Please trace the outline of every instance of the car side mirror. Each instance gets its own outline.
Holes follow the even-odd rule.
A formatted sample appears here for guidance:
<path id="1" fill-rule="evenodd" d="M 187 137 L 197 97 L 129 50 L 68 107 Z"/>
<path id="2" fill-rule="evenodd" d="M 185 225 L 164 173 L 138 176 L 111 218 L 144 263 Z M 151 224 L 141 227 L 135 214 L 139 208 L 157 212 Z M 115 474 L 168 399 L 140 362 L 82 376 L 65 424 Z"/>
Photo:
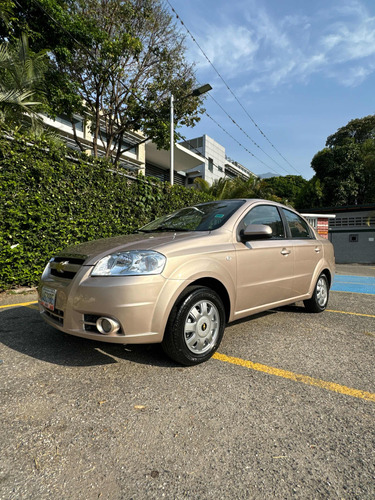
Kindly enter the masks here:
<path id="1" fill-rule="evenodd" d="M 245 229 L 240 232 L 241 241 L 248 241 L 258 239 L 267 239 L 272 237 L 272 229 L 270 226 L 261 224 L 249 224 Z"/>

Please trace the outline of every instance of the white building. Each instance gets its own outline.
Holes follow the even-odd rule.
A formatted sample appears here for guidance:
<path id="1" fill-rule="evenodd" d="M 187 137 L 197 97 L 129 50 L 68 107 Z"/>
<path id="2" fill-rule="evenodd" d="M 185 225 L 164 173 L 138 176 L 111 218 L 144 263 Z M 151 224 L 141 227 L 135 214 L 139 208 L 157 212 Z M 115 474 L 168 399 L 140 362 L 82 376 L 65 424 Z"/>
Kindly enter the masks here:
<path id="1" fill-rule="evenodd" d="M 169 181 L 170 177 L 170 152 L 167 150 L 159 150 L 151 140 L 144 142 L 145 138 L 143 134 L 139 132 L 130 132 L 124 135 L 122 146 L 125 151 L 122 155 L 120 161 L 120 165 L 125 169 L 136 174 L 142 173 L 145 176 L 152 176 L 157 178 L 162 181 Z M 195 168 L 202 163 L 202 157 L 180 144 L 176 144 L 174 152 L 174 163 L 175 167 L 174 184 L 187 185 L 186 172 Z M 62 115 L 52 119 L 43 114 L 42 116 L 44 123 L 54 130 L 65 140 L 67 145 L 73 149 L 80 150 L 75 140 L 72 123 L 67 116 Z M 74 122 L 76 135 L 82 145 L 87 148 L 86 151 L 90 155 L 92 148 L 92 135 L 87 122 L 81 117 L 77 115 Z M 105 155 L 105 134 L 101 133 L 103 142 L 98 141 L 99 154 Z"/>
<path id="2" fill-rule="evenodd" d="M 188 184 L 192 184 L 195 178 L 200 177 L 207 181 L 211 185 L 215 181 L 221 178 L 229 178 L 240 177 L 246 179 L 252 177 L 257 177 L 255 174 L 239 163 L 232 160 L 226 155 L 225 147 L 223 146 L 207 135 L 181 142 L 181 145 L 194 152 L 202 155 L 203 163 L 194 169 L 187 171 L 187 180 Z"/>
<path id="3" fill-rule="evenodd" d="M 195 178 L 200 177 L 206 180 L 210 185 L 217 179 L 227 177 L 241 177 L 245 179 L 255 175 L 239 163 L 232 161 L 226 156 L 224 147 L 208 136 L 206 135 L 175 145 L 174 154 L 174 183 L 186 186 L 193 184 Z M 159 150 L 151 140 L 144 141 L 145 137 L 141 132 L 131 132 L 124 135 L 122 147 L 125 150 L 121 157 L 120 164 L 123 168 L 136 174 L 141 173 L 146 176 L 152 176 L 164 181 L 170 181 L 170 150 Z M 43 119 L 46 125 L 57 131 L 59 135 L 63 137 L 69 147 L 79 149 L 74 137 L 73 125 L 67 116 L 59 116 L 53 119 L 43 115 Z M 78 115 L 75 118 L 75 133 L 81 144 L 85 147 L 87 146 L 86 152 L 90 155 L 92 147 L 92 136 L 88 122 Z M 98 145 L 99 154 L 105 154 L 105 133 Z"/>

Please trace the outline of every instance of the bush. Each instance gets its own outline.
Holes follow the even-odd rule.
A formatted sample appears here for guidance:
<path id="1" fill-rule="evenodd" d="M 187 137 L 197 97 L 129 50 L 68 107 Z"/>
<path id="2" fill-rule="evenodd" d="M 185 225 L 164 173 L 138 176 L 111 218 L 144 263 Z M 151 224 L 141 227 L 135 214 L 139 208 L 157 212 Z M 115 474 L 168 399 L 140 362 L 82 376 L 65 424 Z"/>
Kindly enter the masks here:
<path id="1" fill-rule="evenodd" d="M 150 181 L 140 178 L 133 181 L 118 172 L 113 171 L 106 162 L 96 160 L 70 150 L 50 140 L 40 140 L 34 143 L 24 137 L 0 138 L 0 290 L 18 286 L 31 286 L 36 284 L 49 258 L 64 247 L 85 241 L 129 233 L 156 217 L 184 206 L 212 199 L 207 195 L 179 186 L 172 186 L 154 180 Z"/>

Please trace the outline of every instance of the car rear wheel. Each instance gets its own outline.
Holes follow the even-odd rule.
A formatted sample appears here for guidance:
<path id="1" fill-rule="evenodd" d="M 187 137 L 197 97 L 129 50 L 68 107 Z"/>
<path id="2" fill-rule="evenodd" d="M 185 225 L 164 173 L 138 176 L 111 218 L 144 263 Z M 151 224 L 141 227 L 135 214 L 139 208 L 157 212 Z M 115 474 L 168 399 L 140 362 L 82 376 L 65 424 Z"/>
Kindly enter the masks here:
<path id="1" fill-rule="evenodd" d="M 322 312 L 326 309 L 328 301 L 329 295 L 329 288 L 328 281 L 326 275 L 322 273 L 319 277 L 316 284 L 312 298 L 304 301 L 304 305 L 308 312 L 317 313 Z"/>
<path id="2" fill-rule="evenodd" d="M 181 296 L 172 309 L 162 344 L 163 349 L 168 356 L 179 363 L 188 366 L 199 364 L 209 359 L 217 349 L 222 339 L 225 326 L 225 312 L 223 304 L 218 294 L 209 288 L 205 287 L 188 287 L 185 293 Z"/>

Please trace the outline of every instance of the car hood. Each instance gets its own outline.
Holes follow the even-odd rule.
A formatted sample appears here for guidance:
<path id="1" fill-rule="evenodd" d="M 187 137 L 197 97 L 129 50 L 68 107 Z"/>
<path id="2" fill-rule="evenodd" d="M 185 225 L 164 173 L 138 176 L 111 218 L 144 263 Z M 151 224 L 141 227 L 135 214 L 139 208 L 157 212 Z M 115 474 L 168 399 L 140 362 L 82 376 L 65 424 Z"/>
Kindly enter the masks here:
<path id="1" fill-rule="evenodd" d="M 84 265 L 94 265 L 97 261 L 110 253 L 114 253 L 122 251 L 135 250 L 157 250 L 162 253 L 163 247 L 168 245 L 173 242 L 188 240 L 200 237 L 210 232 L 205 232 L 193 232 L 175 233 L 171 232 L 161 233 L 133 234 L 91 241 L 69 247 L 60 252 L 57 256 L 68 257 L 80 257 L 85 259 Z"/>

